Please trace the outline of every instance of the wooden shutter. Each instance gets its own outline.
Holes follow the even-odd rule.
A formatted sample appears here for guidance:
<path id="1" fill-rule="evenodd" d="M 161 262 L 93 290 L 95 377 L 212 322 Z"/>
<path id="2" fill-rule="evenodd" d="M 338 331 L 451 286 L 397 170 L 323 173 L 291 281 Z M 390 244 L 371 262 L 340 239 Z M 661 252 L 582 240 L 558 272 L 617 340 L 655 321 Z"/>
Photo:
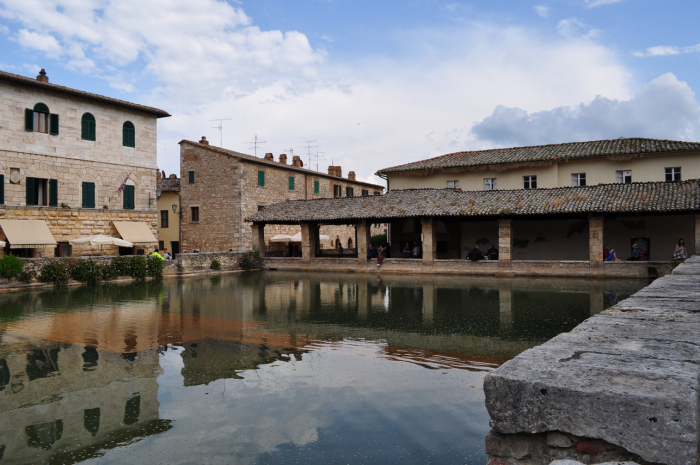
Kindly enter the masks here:
<path id="1" fill-rule="evenodd" d="M 188 174 L 189 179 L 189 183 L 192 184 L 195 182 L 195 172 L 193 171 L 189 171 Z"/>
<path id="2" fill-rule="evenodd" d="M 4 175 L 0 175 L 0 205 L 4 204 L 4 188 L 5 182 Z"/>
<path id="3" fill-rule="evenodd" d="M 124 194 L 123 201 L 123 209 L 135 209 L 135 186 L 126 185 L 123 194 Z"/>
<path id="4" fill-rule="evenodd" d="M 258 184 L 260 187 L 264 187 L 265 185 L 265 172 L 263 171 L 258 171 Z"/>
<path id="5" fill-rule="evenodd" d="M 319 181 L 314 181 L 314 194 L 319 194 L 319 185 L 320 185 Z"/>
<path id="6" fill-rule="evenodd" d="M 36 199 L 34 194 L 35 184 L 35 178 L 31 177 L 25 177 L 26 187 L 26 205 L 31 206 L 36 205 Z"/>
<path id="7" fill-rule="evenodd" d="M 95 184 L 91 182 L 82 182 L 82 208 L 95 208 Z"/>
<path id="8" fill-rule="evenodd" d="M 292 176 L 290 176 L 289 179 L 289 190 L 292 191 L 294 190 L 295 186 L 295 178 Z"/>
<path id="9" fill-rule="evenodd" d="M 49 200 L 48 205 L 52 207 L 58 207 L 58 181 L 55 179 L 49 179 Z"/>
<path id="10" fill-rule="evenodd" d="M 95 120 L 93 115 L 89 113 L 84 113 L 81 119 L 81 138 L 85 140 L 96 141 Z"/>
<path id="11" fill-rule="evenodd" d="M 31 109 L 25 109 L 25 130 L 28 131 L 34 131 L 33 123 L 34 111 Z"/>
<path id="12" fill-rule="evenodd" d="M 134 124 L 128 121 L 123 124 L 123 145 L 129 147 L 135 147 L 135 129 Z"/>
<path id="13" fill-rule="evenodd" d="M 49 134 L 54 135 L 58 135 L 59 133 L 59 115 L 57 114 L 50 114 L 49 117 Z"/>

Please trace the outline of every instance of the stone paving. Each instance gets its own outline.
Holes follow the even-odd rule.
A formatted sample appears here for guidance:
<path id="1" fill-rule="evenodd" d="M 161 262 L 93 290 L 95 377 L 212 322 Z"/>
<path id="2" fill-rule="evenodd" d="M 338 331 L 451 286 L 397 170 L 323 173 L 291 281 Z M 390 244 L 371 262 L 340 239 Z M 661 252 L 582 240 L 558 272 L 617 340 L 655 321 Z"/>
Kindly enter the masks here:
<path id="1" fill-rule="evenodd" d="M 608 310 L 590 318 L 570 332 L 561 334 L 543 345 L 526 351 L 487 376 L 484 385 L 487 406 L 495 434 L 563 432 L 574 436 L 599 440 L 621 447 L 648 462 L 677 465 L 698 463 L 698 396 L 700 386 L 700 257 L 694 256 L 676 268 L 671 275 L 658 279 L 636 294 Z"/>

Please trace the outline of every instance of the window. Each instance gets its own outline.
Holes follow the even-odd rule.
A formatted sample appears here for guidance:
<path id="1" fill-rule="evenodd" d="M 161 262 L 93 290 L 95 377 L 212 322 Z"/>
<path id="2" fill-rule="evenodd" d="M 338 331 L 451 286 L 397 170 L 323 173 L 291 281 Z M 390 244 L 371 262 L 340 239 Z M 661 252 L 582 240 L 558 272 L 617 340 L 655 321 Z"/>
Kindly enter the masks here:
<path id="1" fill-rule="evenodd" d="M 368 197 L 369 195 L 369 190 L 365 189 L 362 189 L 362 197 Z"/>
<path id="2" fill-rule="evenodd" d="M 459 182 L 458 180 L 455 180 L 451 181 L 447 181 L 447 188 L 456 189 L 460 188 L 459 187 Z"/>
<path id="3" fill-rule="evenodd" d="M 529 176 L 524 176 L 523 179 L 523 188 L 526 189 L 536 189 L 537 187 L 537 176 L 535 175 L 531 175 Z"/>
<path id="4" fill-rule="evenodd" d="M 127 120 L 123 125 L 123 146 L 130 147 L 135 147 L 135 129 L 134 124 Z"/>
<path id="5" fill-rule="evenodd" d="M 54 251 L 54 256 L 57 257 L 68 257 L 72 255 L 72 247 L 69 242 L 58 242 L 56 247 Z"/>
<path id="6" fill-rule="evenodd" d="M 163 228 L 168 228 L 169 226 L 169 214 L 168 210 L 161 210 L 160 213 L 160 227 Z"/>
<path id="7" fill-rule="evenodd" d="M 123 209 L 135 209 L 135 186 L 131 185 L 126 185 L 123 191 Z"/>
<path id="8" fill-rule="evenodd" d="M 4 175 L 0 175 L 0 205 L 4 204 L 4 188 L 5 184 Z"/>
<path id="9" fill-rule="evenodd" d="M 342 192 L 341 190 L 341 186 L 339 185 L 334 184 L 333 186 L 334 190 L 334 197 L 339 198 L 337 197 L 341 197 Z"/>
<path id="10" fill-rule="evenodd" d="M 374 191 L 374 195 L 377 196 L 381 195 L 381 192 L 377 191 Z"/>
<path id="11" fill-rule="evenodd" d="M 295 187 L 295 180 L 294 176 L 289 176 L 289 189 L 290 191 L 294 191 Z"/>
<path id="12" fill-rule="evenodd" d="M 164 248 L 164 241 L 158 241 L 158 249 L 160 250 L 164 250 L 165 246 Z"/>
<path id="13" fill-rule="evenodd" d="M 318 181 L 314 181 L 314 194 L 318 194 L 318 191 L 319 193 L 321 183 Z"/>
<path id="14" fill-rule="evenodd" d="M 485 178 L 484 181 L 484 190 L 497 190 L 497 182 L 496 178 Z"/>
<path id="15" fill-rule="evenodd" d="M 352 187 L 346 187 L 346 197 L 354 197 L 354 188 Z"/>
<path id="16" fill-rule="evenodd" d="M 30 177 L 26 177 L 26 206 L 50 206 L 57 207 L 58 205 L 57 197 L 58 191 L 58 184 L 56 179 L 43 179 Z"/>
<path id="17" fill-rule="evenodd" d="M 265 172 L 261 170 L 262 171 L 258 171 L 258 186 L 260 187 L 264 187 L 265 185 Z"/>
<path id="18" fill-rule="evenodd" d="M 195 172 L 193 171 L 189 171 L 188 174 L 188 182 L 189 184 L 193 184 L 195 181 Z"/>
<path id="19" fill-rule="evenodd" d="M 94 141 L 96 140 L 96 122 L 94 116 L 90 113 L 85 112 L 82 116 L 81 121 L 81 137 L 83 140 Z"/>
<path id="20" fill-rule="evenodd" d="M 95 183 L 91 182 L 82 182 L 82 208 L 95 208 Z"/>
<path id="21" fill-rule="evenodd" d="M 263 205 L 258 205 L 258 211 L 260 211 L 264 210 L 265 206 Z"/>
<path id="22" fill-rule="evenodd" d="M 194 222 L 199 222 L 199 207 L 191 207 L 191 221 Z"/>
<path id="23" fill-rule="evenodd" d="M 681 181 L 681 168 L 679 167 L 676 167 L 672 168 L 665 168 L 665 181 L 670 182 L 677 181 Z"/>
<path id="24" fill-rule="evenodd" d="M 616 171 L 616 182 L 619 183 L 631 183 L 632 181 L 632 174 L 631 170 L 624 170 L 620 171 Z"/>
<path id="25" fill-rule="evenodd" d="M 572 173 L 571 178 L 571 186 L 574 187 L 586 186 L 586 174 L 584 173 Z"/>
<path id="26" fill-rule="evenodd" d="M 42 103 L 37 103 L 33 109 L 25 109 L 25 131 L 47 133 L 53 135 L 58 135 L 59 131 L 59 118 L 57 114 L 50 114 L 48 106 Z"/>

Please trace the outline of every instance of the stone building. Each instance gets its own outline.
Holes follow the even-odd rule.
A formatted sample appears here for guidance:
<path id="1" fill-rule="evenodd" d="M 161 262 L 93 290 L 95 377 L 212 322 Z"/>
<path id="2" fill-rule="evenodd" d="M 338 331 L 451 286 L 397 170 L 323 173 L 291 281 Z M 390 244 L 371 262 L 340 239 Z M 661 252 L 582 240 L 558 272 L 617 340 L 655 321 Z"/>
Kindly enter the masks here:
<path id="1" fill-rule="evenodd" d="M 611 183 L 675 181 L 700 178 L 700 143 L 639 138 L 622 138 L 618 139 L 535 146 L 458 152 L 378 170 L 377 175 L 387 179 L 387 189 L 434 188 L 458 188 L 465 190 L 530 189 L 564 187 L 578 187 Z"/>
<path id="2" fill-rule="evenodd" d="M 253 239 L 250 225 L 245 218 L 275 203 L 296 200 L 377 196 L 382 194 L 383 186 L 358 181 L 353 171 L 349 171 L 347 179 L 342 177 L 342 167 L 330 166 L 327 174 L 304 169 L 302 160 L 295 155 L 289 164 L 286 154 L 281 154 L 276 162 L 271 152 L 261 158 L 211 146 L 204 137 L 199 143 L 186 140 L 180 141 L 181 151 L 181 247 L 183 251 L 197 250 L 205 252 L 234 250 L 239 251 L 251 250 Z M 330 237 L 321 246 L 326 250 L 335 247 L 332 243 L 336 238 L 340 239 L 344 247 L 351 249 L 356 245 L 355 228 L 350 226 L 339 224 L 321 227 L 320 234 Z M 266 229 L 264 240 L 266 249 L 275 245 L 269 240 L 279 234 L 294 235 L 300 232 L 299 225 L 276 225 Z M 284 250 L 277 252 L 283 255 L 295 254 L 294 243 L 283 243 Z M 381 224 L 372 225 L 372 232 L 377 235 L 385 231 Z"/>
<path id="3" fill-rule="evenodd" d="M 157 189 L 156 191 L 158 199 L 157 205 L 158 215 L 158 231 L 157 236 L 160 251 L 167 248 L 172 254 L 180 253 L 180 220 L 179 216 L 180 208 L 180 179 L 173 173 L 167 178 L 159 173 L 157 176 Z"/>
<path id="4" fill-rule="evenodd" d="M 112 247 L 70 247 L 68 240 L 91 235 L 128 236 L 135 229 L 131 223 L 145 224 L 153 233 L 156 229 L 156 147 L 157 119 L 170 115 L 165 111 L 50 83 L 43 69 L 36 79 L 0 71 L 0 169 L 0 240 L 8 242 L 4 252 L 25 256 L 113 254 L 118 251 Z M 123 224 L 120 232 L 114 222 Z M 137 244 L 142 249 L 146 244 Z"/>

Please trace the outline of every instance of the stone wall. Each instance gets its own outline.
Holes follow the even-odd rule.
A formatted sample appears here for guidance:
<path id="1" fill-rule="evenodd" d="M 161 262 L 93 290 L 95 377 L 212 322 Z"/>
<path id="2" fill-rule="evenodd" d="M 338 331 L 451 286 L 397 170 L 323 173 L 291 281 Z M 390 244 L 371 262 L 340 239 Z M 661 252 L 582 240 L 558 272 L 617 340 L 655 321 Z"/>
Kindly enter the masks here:
<path id="1" fill-rule="evenodd" d="M 183 271 L 194 270 L 209 269 L 212 261 L 215 260 L 219 261 L 222 269 L 238 269 L 238 261 L 242 253 L 238 252 L 209 252 L 195 254 L 191 253 L 177 254 L 173 262 L 175 266 L 179 265 Z"/>
<path id="2" fill-rule="evenodd" d="M 45 220 L 56 242 L 64 242 L 81 237 L 96 235 L 105 235 L 115 237 L 120 237 L 112 221 L 137 221 L 146 223 L 154 234 L 156 233 L 156 211 L 150 211 L 88 209 L 70 209 L 50 207 L 7 207 L 0 207 L 0 219 L 24 219 Z M 117 255 L 118 247 L 106 246 L 73 246 L 73 256 L 90 255 Z M 35 249 L 37 254 L 42 257 L 52 257 L 54 253 L 54 248 Z M 0 240 L 5 240 L 5 234 L 0 229 Z M 0 249 L 0 254 L 4 253 Z"/>

